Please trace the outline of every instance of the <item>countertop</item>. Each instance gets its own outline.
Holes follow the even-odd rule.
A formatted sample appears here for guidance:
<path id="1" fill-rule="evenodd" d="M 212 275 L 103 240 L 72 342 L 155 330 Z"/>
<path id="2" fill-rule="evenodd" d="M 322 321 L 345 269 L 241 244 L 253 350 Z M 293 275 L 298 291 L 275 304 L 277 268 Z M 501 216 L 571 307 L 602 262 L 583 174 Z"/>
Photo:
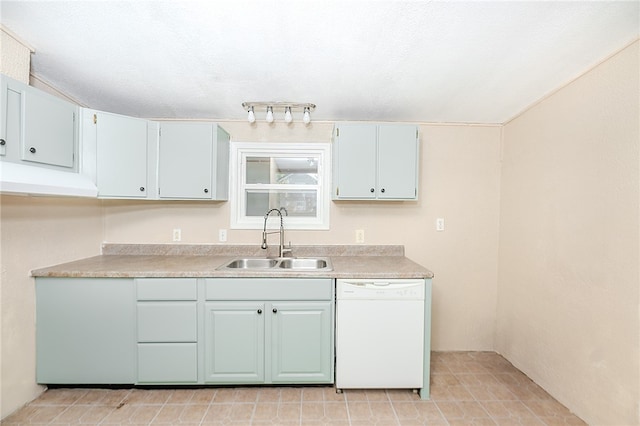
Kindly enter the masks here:
<path id="1" fill-rule="evenodd" d="M 389 246 L 338 245 L 334 246 L 293 246 L 293 257 L 330 257 L 333 267 L 331 271 L 315 270 L 311 271 L 255 270 L 218 270 L 218 268 L 237 257 L 265 257 L 274 251 L 266 252 L 255 246 L 231 245 L 130 244 L 104 244 L 100 255 L 34 270 L 30 274 L 35 277 L 81 277 L 100 278 L 111 277 L 124 278 L 147 277 L 309 277 L 347 278 L 432 278 L 434 273 L 404 256 L 404 247 L 395 245 Z"/>

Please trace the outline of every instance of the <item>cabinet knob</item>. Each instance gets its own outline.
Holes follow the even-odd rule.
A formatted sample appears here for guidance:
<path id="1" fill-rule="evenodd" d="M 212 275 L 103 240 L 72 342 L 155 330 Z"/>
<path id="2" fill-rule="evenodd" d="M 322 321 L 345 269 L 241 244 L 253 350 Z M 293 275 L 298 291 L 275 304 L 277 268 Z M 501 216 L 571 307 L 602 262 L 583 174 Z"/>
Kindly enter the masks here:
<path id="1" fill-rule="evenodd" d="M 262 314 L 262 309 L 258 309 L 257 312 L 258 314 Z"/>
<path id="2" fill-rule="evenodd" d="M 2 146 L 6 145 L 6 141 L 4 139 L 0 139 L 0 146 Z"/>
<path id="3" fill-rule="evenodd" d="M 381 192 L 384 193 L 385 191 L 384 187 L 383 189 L 382 187 Z"/>
<path id="4" fill-rule="evenodd" d="M 375 189 L 373 188 L 371 188 L 370 191 L 372 193 L 374 193 Z"/>
<path id="5" fill-rule="evenodd" d="M 204 192 L 205 194 L 209 192 L 210 191 L 206 188 L 205 187 Z"/>
<path id="6" fill-rule="evenodd" d="M 141 192 L 144 192 L 145 191 L 145 187 L 142 186 L 139 188 Z"/>
<path id="7" fill-rule="evenodd" d="M 34 154 L 35 152 L 36 154 L 36 148 L 34 147 L 30 147 L 29 152 Z"/>
<path id="8" fill-rule="evenodd" d="M 274 314 L 277 313 L 278 309 L 277 311 L 277 308 L 273 308 L 272 311 Z"/>

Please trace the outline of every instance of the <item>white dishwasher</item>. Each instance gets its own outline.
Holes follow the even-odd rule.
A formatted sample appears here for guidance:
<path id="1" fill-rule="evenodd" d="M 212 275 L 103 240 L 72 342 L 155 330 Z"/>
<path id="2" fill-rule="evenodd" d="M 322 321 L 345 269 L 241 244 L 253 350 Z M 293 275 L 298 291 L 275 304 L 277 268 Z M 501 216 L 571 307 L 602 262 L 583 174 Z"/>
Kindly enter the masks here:
<path id="1" fill-rule="evenodd" d="M 359 388 L 423 388 L 425 302 L 425 281 L 421 279 L 403 279 L 377 280 L 367 279 L 337 279 L 336 300 L 336 389 Z"/>

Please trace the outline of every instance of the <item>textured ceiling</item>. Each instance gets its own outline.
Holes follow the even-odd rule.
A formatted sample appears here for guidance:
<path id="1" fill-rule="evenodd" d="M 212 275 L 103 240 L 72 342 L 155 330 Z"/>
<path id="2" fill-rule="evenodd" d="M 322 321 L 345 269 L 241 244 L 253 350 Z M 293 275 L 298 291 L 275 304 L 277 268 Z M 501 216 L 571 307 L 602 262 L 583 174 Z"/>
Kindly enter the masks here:
<path id="1" fill-rule="evenodd" d="M 8 1 L 0 1 L 0 22 L 36 50 L 32 57 L 32 74 L 89 107 L 146 118 L 246 119 L 242 101 L 284 101 L 316 103 L 313 120 L 346 120 L 502 123 L 639 37 L 640 1 L 531 1 L 475 1 L 471 2 L 315 0 L 281 1 Z M 258 121 L 265 116 L 256 111 Z"/>

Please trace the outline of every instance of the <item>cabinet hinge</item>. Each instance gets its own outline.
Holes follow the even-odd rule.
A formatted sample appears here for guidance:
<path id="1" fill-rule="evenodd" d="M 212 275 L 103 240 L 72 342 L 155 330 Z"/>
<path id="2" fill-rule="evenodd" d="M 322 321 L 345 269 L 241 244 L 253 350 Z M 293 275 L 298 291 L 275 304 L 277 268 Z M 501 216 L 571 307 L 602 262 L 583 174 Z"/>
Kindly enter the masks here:
<path id="1" fill-rule="evenodd" d="M 93 124 L 97 124 L 97 114 L 94 114 L 93 117 Z"/>
<path id="2" fill-rule="evenodd" d="M 336 196 L 339 196 L 339 187 L 336 187 Z"/>
<path id="3" fill-rule="evenodd" d="M 336 136 L 339 136 L 339 128 L 337 128 L 336 131 Z"/>
<path id="4" fill-rule="evenodd" d="M 418 129 L 416 129 L 416 138 L 417 140 L 419 135 L 418 134 Z"/>

